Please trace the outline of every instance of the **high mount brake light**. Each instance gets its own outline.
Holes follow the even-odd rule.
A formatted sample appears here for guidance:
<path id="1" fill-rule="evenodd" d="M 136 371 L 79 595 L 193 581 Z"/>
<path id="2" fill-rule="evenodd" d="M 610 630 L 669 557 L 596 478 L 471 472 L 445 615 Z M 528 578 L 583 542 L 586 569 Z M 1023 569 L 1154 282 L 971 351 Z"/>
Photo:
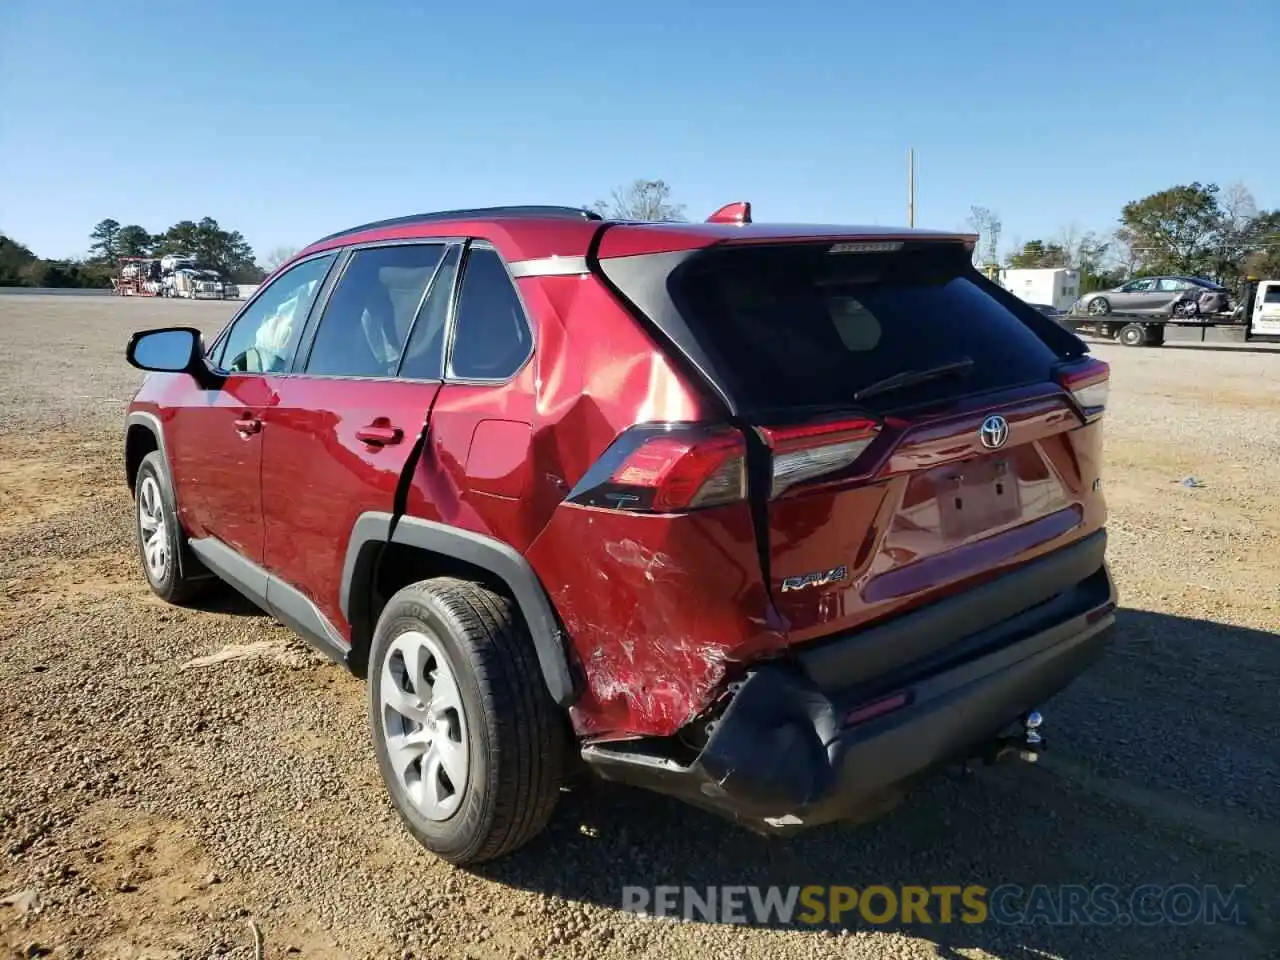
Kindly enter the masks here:
<path id="1" fill-rule="evenodd" d="M 1109 364 L 1094 358 L 1086 358 L 1078 363 L 1060 369 L 1057 374 L 1058 383 L 1070 393 L 1081 409 L 1087 421 L 1095 420 L 1103 414 L 1108 400 L 1109 392 Z"/>
<path id="2" fill-rule="evenodd" d="M 861 419 L 816 425 L 780 428 L 759 428 L 758 432 L 773 451 L 772 487 L 771 496 L 775 498 L 794 486 L 843 469 L 854 463 L 878 435 L 881 426 L 875 421 Z"/>
<path id="3" fill-rule="evenodd" d="M 902 248 L 902 241 L 858 241 L 856 242 L 841 242 L 833 245 L 828 249 L 828 254 L 890 253 L 896 252 Z"/>
<path id="4" fill-rule="evenodd" d="M 745 443 L 740 433 L 730 428 L 683 425 L 644 424 L 625 432 L 578 484 L 567 498 L 574 503 L 638 512 L 659 513 L 681 512 L 739 501 L 746 498 Z"/>

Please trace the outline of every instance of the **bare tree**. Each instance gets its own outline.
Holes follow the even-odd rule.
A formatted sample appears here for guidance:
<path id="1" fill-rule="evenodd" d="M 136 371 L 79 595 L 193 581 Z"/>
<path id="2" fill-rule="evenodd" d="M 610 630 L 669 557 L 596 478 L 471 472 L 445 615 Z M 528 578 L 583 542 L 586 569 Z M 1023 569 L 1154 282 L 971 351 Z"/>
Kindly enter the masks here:
<path id="1" fill-rule="evenodd" d="M 298 252 L 298 248 L 286 245 L 282 245 L 274 248 L 267 253 L 262 264 L 268 272 L 272 272 L 282 264 L 289 260 Z"/>
<path id="2" fill-rule="evenodd" d="M 1054 243 L 1064 251 L 1066 256 L 1066 265 L 1083 273 L 1098 273 L 1103 269 L 1105 260 L 1113 245 L 1113 238 L 1085 229 L 1078 223 L 1074 221 L 1059 230 Z"/>
<path id="3" fill-rule="evenodd" d="M 627 186 L 615 189 L 608 201 L 600 200 L 590 205 L 590 209 L 609 219 L 651 221 L 685 221 L 684 205 L 673 203 L 671 188 L 665 181 L 638 179 Z"/>
<path id="4" fill-rule="evenodd" d="M 980 237 L 974 248 L 973 257 L 975 263 L 984 266 L 998 264 L 997 252 L 1002 224 L 997 214 L 985 207 L 973 206 L 966 221 L 967 226 Z"/>
<path id="5" fill-rule="evenodd" d="M 1220 198 L 1219 250 L 1215 269 L 1220 278 L 1239 274 L 1241 264 L 1253 249 L 1259 212 L 1253 195 L 1243 183 L 1236 183 L 1229 186 Z"/>
<path id="6" fill-rule="evenodd" d="M 1112 254 L 1112 259 L 1122 279 L 1130 277 L 1142 264 L 1144 251 L 1134 232 L 1127 227 L 1120 227 L 1113 233 Z"/>
<path id="7" fill-rule="evenodd" d="M 1220 201 L 1224 224 L 1241 232 L 1257 218 L 1258 211 L 1255 199 L 1250 190 L 1242 183 L 1236 183 L 1229 186 Z"/>

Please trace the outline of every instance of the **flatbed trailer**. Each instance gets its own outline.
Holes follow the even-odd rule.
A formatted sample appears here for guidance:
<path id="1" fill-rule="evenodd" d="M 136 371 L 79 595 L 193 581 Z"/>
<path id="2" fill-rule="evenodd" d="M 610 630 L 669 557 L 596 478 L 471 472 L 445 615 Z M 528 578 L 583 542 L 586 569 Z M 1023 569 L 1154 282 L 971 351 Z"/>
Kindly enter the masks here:
<path id="1" fill-rule="evenodd" d="M 1187 317 L 1113 312 L 1101 315 L 1068 312 L 1057 317 L 1061 323 L 1076 332 L 1114 340 L 1126 346 L 1159 346 L 1167 342 L 1196 343 L 1280 343 L 1280 281 L 1249 278 L 1245 285 L 1243 297 L 1234 309 L 1227 313 L 1198 315 Z"/>

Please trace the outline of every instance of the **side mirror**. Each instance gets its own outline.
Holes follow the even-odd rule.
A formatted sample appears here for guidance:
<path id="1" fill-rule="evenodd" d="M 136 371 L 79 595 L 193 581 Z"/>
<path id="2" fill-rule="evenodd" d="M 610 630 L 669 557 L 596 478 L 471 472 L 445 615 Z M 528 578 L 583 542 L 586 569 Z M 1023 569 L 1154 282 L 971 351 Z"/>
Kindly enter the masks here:
<path id="1" fill-rule="evenodd" d="M 133 334 L 126 349 L 126 359 L 133 366 L 142 370 L 154 372 L 188 373 L 204 388 L 216 387 L 221 381 L 204 358 L 201 332 L 195 328 L 183 327 L 171 327 L 137 332 Z"/>

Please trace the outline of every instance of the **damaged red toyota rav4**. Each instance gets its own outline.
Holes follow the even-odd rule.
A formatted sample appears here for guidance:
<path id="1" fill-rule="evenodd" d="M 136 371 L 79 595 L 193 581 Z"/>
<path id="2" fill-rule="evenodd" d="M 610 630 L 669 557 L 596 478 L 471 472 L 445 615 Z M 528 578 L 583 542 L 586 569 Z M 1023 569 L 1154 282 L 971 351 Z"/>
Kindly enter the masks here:
<path id="1" fill-rule="evenodd" d="M 433 213 L 362 225 L 319 240 L 276 271 L 210 344 L 186 327 L 135 333 L 126 356 L 149 375 L 128 409 L 125 456 L 143 571 L 158 596 L 179 604 L 224 581 L 368 681 L 369 719 L 380 772 L 406 827 L 431 851 L 458 864 L 495 858 L 532 839 L 547 823 L 570 765 L 686 800 L 769 835 L 860 816 L 943 763 L 1041 750 L 1039 707 L 1098 658 L 1115 616 L 1098 467 L 1109 372 L 1075 336 L 975 271 L 971 236 L 914 230 L 752 223 L 748 204 L 731 204 L 703 223 L 614 222 L 571 207 L 504 207 Z"/>

